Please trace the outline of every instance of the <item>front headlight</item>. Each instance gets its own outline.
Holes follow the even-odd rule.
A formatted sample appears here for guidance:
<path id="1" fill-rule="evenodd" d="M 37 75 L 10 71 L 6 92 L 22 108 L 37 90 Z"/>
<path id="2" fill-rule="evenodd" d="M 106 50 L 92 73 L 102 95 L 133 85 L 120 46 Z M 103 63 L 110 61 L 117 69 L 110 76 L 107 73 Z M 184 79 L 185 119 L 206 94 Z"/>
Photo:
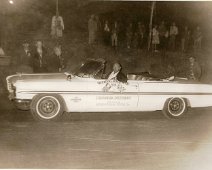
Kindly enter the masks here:
<path id="1" fill-rule="evenodd" d="M 9 100 L 13 100 L 15 98 L 16 94 L 16 88 L 12 83 L 10 87 L 11 89 L 9 91 L 9 97 L 8 95 Z"/>
<path id="2" fill-rule="evenodd" d="M 9 100 L 11 100 L 15 99 L 16 95 L 15 97 L 15 92 L 12 92 L 11 94 L 10 92 L 8 96 Z"/>
<path id="3" fill-rule="evenodd" d="M 14 92 L 16 90 L 16 86 L 13 84 L 11 84 L 11 88 Z"/>
<path id="4" fill-rule="evenodd" d="M 7 79 L 7 89 L 10 93 L 12 90 L 12 85 Z"/>

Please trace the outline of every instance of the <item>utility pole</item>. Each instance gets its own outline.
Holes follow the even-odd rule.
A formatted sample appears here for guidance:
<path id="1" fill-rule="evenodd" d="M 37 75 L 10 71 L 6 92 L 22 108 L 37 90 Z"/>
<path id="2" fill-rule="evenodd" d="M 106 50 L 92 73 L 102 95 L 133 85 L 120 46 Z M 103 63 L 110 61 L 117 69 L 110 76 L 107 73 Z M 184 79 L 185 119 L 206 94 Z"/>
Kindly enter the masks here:
<path id="1" fill-rule="evenodd" d="M 59 6 L 58 1 L 59 0 L 56 0 L 56 17 L 59 13 L 59 9 L 58 4 Z"/>
<path id="2" fill-rule="evenodd" d="M 150 23 L 149 24 L 149 32 L 148 45 L 148 52 L 150 49 L 151 44 L 152 32 L 152 26 L 154 11 L 156 3 L 157 2 L 153 1 L 151 7 Z"/>

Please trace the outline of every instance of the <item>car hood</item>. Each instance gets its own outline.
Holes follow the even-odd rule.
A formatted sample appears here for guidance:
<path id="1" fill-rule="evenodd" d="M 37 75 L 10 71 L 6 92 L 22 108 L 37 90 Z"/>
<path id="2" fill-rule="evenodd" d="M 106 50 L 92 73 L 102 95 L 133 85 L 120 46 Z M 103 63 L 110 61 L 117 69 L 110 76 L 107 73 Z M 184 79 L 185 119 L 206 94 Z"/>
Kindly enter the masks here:
<path id="1" fill-rule="evenodd" d="M 57 77 L 51 78 L 46 79 L 45 77 L 37 79 L 27 79 L 19 80 L 14 83 L 12 88 L 11 89 L 11 93 L 13 88 L 15 88 L 17 93 L 27 91 L 33 92 L 36 91 L 45 91 L 43 92 L 50 91 L 61 91 L 70 91 L 70 90 L 74 91 L 78 91 L 80 87 L 81 92 L 82 91 L 86 91 L 90 88 L 92 88 L 93 89 L 96 84 L 99 88 L 100 87 L 97 82 L 98 81 L 103 81 L 101 80 L 96 80 L 93 78 L 84 78 L 76 76 L 70 75 L 71 77 L 69 78 L 67 74 L 66 78 Z M 89 85 L 88 87 L 88 82 L 90 82 Z"/>
<path id="2" fill-rule="evenodd" d="M 18 80 L 36 80 L 41 79 L 39 80 L 46 79 L 63 79 L 67 77 L 67 76 L 71 74 L 68 73 L 44 73 L 40 74 L 17 74 L 6 77 L 8 78 L 6 79 L 12 83 L 16 82 Z"/>
<path id="3" fill-rule="evenodd" d="M 57 79 L 58 80 L 65 80 L 68 78 L 66 77 L 72 74 L 68 73 L 43 73 L 41 74 L 17 74 L 9 76 L 6 78 L 8 91 L 11 91 L 12 85 L 13 85 L 18 81 L 26 82 L 33 81 L 31 82 L 36 81 L 53 80 Z"/>

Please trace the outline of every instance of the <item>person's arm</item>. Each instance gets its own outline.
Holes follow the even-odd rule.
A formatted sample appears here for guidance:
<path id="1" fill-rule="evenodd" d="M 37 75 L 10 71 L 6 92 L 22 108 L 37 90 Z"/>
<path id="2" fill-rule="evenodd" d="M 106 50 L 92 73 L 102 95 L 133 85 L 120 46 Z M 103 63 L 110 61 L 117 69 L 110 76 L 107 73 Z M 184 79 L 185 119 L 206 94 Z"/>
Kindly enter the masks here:
<path id="1" fill-rule="evenodd" d="M 127 83 L 127 76 L 121 72 L 119 72 L 117 76 L 117 80 L 123 83 Z"/>
<path id="2" fill-rule="evenodd" d="M 55 27 L 55 16 L 52 17 L 51 29 L 54 29 Z"/>
<path id="3" fill-rule="evenodd" d="M 178 27 L 176 27 L 176 34 L 177 36 L 179 32 L 178 31 Z"/>
<path id="4" fill-rule="evenodd" d="M 47 52 L 46 48 L 41 49 L 43 50 L 43 54 L 42 61 L 43 59 L 42 63 L 43 61 L 43 66 L 46 67 L 48 67 L 48 62 L 47 61 L 49 58 L 48 52 Z"/>
<path id="5" fill-rule="evenodd" d="M 198 65 L 200 64 L 196 62 L 195 64 L 194 71 L 194 75 L 197 81 L 198 80 L 201 78 L 202 73 L 202 69 L 200 65 Z"/>

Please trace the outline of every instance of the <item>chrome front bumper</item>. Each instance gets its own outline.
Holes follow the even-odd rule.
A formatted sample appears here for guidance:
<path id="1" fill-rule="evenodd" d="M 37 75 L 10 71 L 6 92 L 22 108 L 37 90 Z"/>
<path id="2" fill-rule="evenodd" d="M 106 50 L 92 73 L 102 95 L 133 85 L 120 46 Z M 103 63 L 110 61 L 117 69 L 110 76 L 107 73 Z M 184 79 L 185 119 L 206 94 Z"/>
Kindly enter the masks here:
<path id="1" fill-rule="evenodd" d="M 10 92 L 8 96 L 9 100 L 14 100 L 15 98 L 15 92 Z"/>
<path id="2" fill-rule="evenodd" d="M 30 108 L 31 100 L 23 99 L 14 99 L 12 100 L 17 108 L 21 110 L 30 110 Z"/>

